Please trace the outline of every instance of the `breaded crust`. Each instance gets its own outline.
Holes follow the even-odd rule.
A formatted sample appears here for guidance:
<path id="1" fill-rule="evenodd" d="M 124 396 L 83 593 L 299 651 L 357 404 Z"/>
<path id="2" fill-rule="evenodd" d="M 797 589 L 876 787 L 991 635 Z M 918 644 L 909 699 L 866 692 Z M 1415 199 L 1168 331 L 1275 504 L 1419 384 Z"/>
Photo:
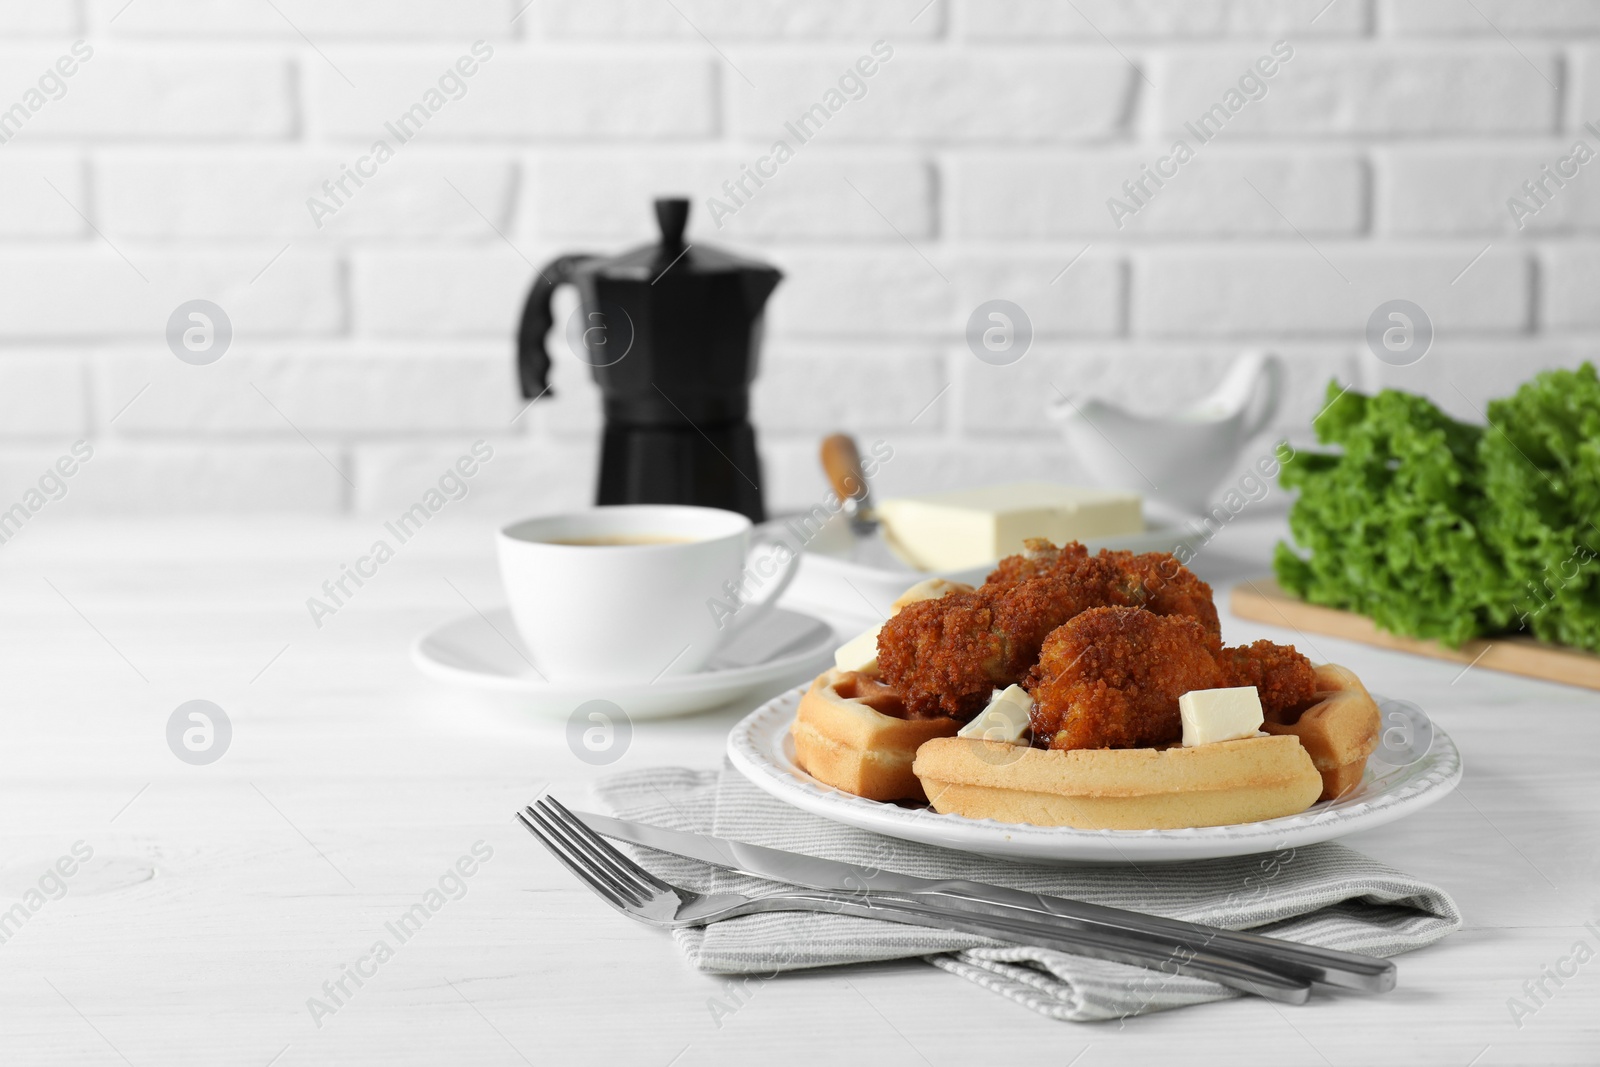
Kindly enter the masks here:
<path id="1" fill-rule="evenodd" d="M 978 819 L 1086 829 L 1163 829 L 1234 824 L 1297 814 L 1316 802 L 1324 780 L 1299 742 L 1291 737 L 1256 737 L 1186 748 L 1043 750 L 969 738 L 944 738 L 927 741 L 918 751 L 913 767 L 936 811 Z"/>
<path id="2" fill-rule="evenodd" d="M 1323 781 L 1321 800 L 1334 799 L 1360 785 L 1367 759 L 1377 746 L 1381 724 L 1380 710 L 1357 676 L 1346 668 L 1331 663 L 1314 666 L 1317 682 L 1317 701 L 1291 724 L 1265 723 L 1262 729 L 1271 735 L 1296 737 L 1309 754 Z"/>
<path id="3" fill-rule="evenodd" d="M 876 801 L 925 800 L 924 789 L 911 768 L 919 746 L 930 739 L 952 737 L 962 725 L 952 718 L 905 719 L 881 713 L 855 693 L 859 676 L 833 669 L 818 677 L 801 700 L 791 731 L 799 765 L 815 778 L 844 791 Z"/>
<path id="4" fill-rule="evenodd" d="M 1183 735 L 1178 699 L 1186 692 L 1220 687 L 1221 675 L 1209 646 L 1209 634 L 1198 620 L 1181 615 L 1161 616 L 1141 608 L 1097 607 L 1081 612 L 1046 638 L 1025 686 L 1036 702 L 1031 717 L 1035 737 L 1056 749 L 1130 748 L 1177 743 Z"/>

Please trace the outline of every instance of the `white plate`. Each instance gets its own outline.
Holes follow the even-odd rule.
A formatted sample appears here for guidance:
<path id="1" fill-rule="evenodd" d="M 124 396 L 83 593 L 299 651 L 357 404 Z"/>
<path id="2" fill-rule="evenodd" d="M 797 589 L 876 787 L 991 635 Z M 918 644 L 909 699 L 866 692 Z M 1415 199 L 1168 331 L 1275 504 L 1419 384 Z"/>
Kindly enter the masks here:
<path id="1" fill-rule="evenodd" d="M 1319 803 L 1299 815 L 1245 824 L 1172 830 L 1094 831 L 980 820 L 858 798 L 817 781 L 796 765 L 789 730 L 804 689 L 796 689 L 768 701 L 734 727 L 726 748 L 733 766 L 762 790 L 798 808 L 847 825 L 913 841 L 1015 861 L 1056 863 L 1079 862 L 1172 862 L 1252 854 L 1287 847 L 1299 847 L 1378 827 L 1413 813 L 1445 797 L 1461 779 L 1462 767 L 1458 750 L 1445 732 L 1434 723 L 1431 746 L 1424 757 L 1406 767 L 1390 767 L 1370 760 L 1362 786 L 1338 801 Z"/>
<path id="2" fill-rule="evenodd" d="M 812 676 L 831 665 L 838 639 L 829 624 L 805 613 L 775 609 L 717 655 L 704 671 L 662 678 L 654 682 L 612 682 L 604 680 L 553 683 L 541 679 L 530 664 L 507 608 L 459 617 L 417 637 L 411 648 L 412 660 L 423 673 L 441 681 L 516 697 L 520 707 L 538 714 L 566 717 L 582 702 L 602 698 L 617 704 L 633 719 L 658 718 L 722 705 L 765 687 Z"/>
<path id="3" fill-rule="evenodd" d="M 829 522 L 806 547 L 796 576 L 787 594 L 791 600 L 857 615 L 885 617 L 892 613 L 892 603 L 907 587 L 924 578 L 941 577 L 977 585 L 995 568 L 993 562 L 958 571 L 925 572 L 898 561 L 896 566 L 872 566 L 849 558 L 852 545 L 847 526 L 842 522 Z M 1142 532 L 1084 541 L 1091 553 L 1103 548 L 1139 552 L 1173 552 L 1181 544 L 1193 549 L 1200 534 L 1190 528 L 1159 522 Z"/>

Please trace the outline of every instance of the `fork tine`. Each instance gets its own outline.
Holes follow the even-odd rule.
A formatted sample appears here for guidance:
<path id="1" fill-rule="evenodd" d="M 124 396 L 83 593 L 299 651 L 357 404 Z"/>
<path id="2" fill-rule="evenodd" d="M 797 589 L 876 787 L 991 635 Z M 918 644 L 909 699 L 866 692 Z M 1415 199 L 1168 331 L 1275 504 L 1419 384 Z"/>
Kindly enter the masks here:
<path id="1" fill-rule="evenodd" d="M 640 883 L 643 890 L 652 893 L 667 891 L 676 891 L 674 887 L 660 880 L 631 858 L 596 833 L 551 796 L 547 795 L 537 802 L 543 810 L 582 844 L 586 846 L 591 854 L 607 860 Z"/>
<path id="2" fill-rule="evenodd" d="M 545 826 L 557 830 L 569 847 L 585 856 L 589 862 L 630 887 L 632 891 L 645 897 L 650 897 L 672 889 L 650 876 L 638 864 L 611 847 L 596 843 L 581 824 L 575 825 L 569 811 L 566 818 L 555 808 L 540 801 L 536 806 Z"/>
<path id="3" fill-rule="evenodd" d="M 586 867 L 569 858 L 562 849 L 520 811 L 515 814 L 525 828 L 565 867 L 615 908 L 625 911 L 632 905 L 607 884 L 594 877 Z"/>
<path id="4" fill-rule="evenodd" d="M 624 867 L 627 871 L 659 891 L 677 891 L 677 887 L 666 882 L 656 876 L 591 828 L 553 796 L 548 794 L 539 801 L 559 817 L 561 823 L 598 851 Z"/>
<path id="5" fill-rule="evenodd" d="M 569 859 L 587 871 L 589 877 L 605 884 L 613 894 L 622 898 L 631 906 L 641 905 L 649 901 L 654 894 L 639 888 L 634 882 L 620 876 L 606 865 L 597 861 L 572 841 L 569 834 L 553 821 L 546 811 L 528 806 L 525 811 L 544 836 L 559 846 Z"/>

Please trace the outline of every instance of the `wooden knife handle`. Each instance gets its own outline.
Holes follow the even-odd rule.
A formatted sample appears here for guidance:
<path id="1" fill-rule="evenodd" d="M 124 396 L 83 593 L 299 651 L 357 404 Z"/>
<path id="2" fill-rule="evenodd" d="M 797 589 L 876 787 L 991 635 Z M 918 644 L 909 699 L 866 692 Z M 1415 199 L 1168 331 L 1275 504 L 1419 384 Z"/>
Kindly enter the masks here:
<path id="1" fill-rule="evenodd" d="M 860 455 L 853 437 L 844 433 L 835 433 L 823 439 L 820 449 L 821 463 L 832 487 L 841 500 L 852 498 L 865 502 L 868 492 L 868 485 L 862 469 Z"/>

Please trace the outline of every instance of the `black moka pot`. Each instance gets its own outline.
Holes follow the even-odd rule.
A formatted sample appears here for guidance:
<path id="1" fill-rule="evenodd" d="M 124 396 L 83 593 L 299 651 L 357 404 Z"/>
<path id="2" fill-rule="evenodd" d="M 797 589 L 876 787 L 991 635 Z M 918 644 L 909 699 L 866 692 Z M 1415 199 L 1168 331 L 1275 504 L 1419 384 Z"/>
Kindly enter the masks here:
<path id="1" fill-rule="evenodd" d="M 610 259 L 581 253 L 561 256 L 540 270 L 527 299 L 517 342 L 522 396 L 530 400 L 546 393 L 550 360 L 544 340 L 552 325 L 550 301 L 556 286 L 568 282 L 577 288 L 582 305 L 566 329 L 568 346 L 591 367 L 602 393 L 605 421 L 597 496 L 597 504 L 672 503 L 711 506 L 740 512 L 757 522 L 765 519 L 755 435 L 748 416 L 749 388 L 757 372 L 765 303 L 783 276 L 776 268 L 703 245 L 685 245 L 683 236 L 689 210 L 687 199 L 657 199 L 654 206 L 662 240 Z"/>

